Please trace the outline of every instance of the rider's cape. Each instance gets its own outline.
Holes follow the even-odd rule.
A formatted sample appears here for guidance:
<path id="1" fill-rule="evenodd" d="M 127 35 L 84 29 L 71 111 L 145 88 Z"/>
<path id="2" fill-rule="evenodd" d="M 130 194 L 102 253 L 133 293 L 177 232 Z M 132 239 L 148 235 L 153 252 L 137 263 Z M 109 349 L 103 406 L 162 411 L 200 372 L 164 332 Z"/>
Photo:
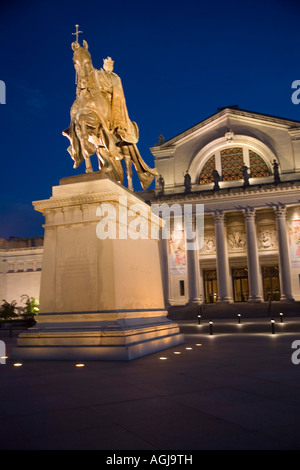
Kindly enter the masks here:
<path id="1" fill-rule="evenodd" d="M 157 170 L 149 167 L 142 158 L 136 145 L 138 141 L 139 135 L 138 127 L 136 123 L 131 121 L 128 114 L 126 103 L 121 80 L 115 73 L 111 72 L 108 74 L 105 70 L 101 69 L 97 72 L 97 80 L 100 85 L 102 84 L 107 87 L 112 87 L 111 113 L 109 121 L 109 131 L 116 136 L 120 140 L 119 145 L 119 150 L 122 155 L 130 156 L 134 165 L 143 189 L 147 189 L 155 176 L 159 176 Z M 74 167 L 78 167 L 84 159 L 82 154 L 80 142 L 75 131 L 75 125 L 73 121 L 68 128 L 62 134 L 69 138 L 71 144 L 68 150 L 75 163 Z M 117 170 L 118 176 L 117 180 L 123 183 L 123 173 L 119 162 L 115 162 Z"/>

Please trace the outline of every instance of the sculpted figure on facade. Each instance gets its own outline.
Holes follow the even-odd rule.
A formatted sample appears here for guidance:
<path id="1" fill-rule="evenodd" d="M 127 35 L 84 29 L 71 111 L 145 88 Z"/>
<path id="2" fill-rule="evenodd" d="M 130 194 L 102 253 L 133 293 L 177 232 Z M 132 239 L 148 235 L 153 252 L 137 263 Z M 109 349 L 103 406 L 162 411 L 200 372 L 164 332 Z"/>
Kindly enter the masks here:
<path id="1" fill-rule="evenodd" d="M 158 184 L 159 183 L 161 189 L 159 194 L 162 195 L 164 195 L 165 182 L 163 177 L 162 176 L 161 174 L 158 180 Z"/>
<path id="2" fill-rule="evenodd" d="M 248 167 L 245 165 L 243 165 L 242 170 L 244 182 L 244 187 L 249 187 L 250 185 L 249 180 L 251 176 L 251 175 L 248 171 Z"/>
<path id="3" fill-rule="evenodd" d="M 216 169 L 214 170 L 213 170 L 212 174 L 214 182 L 214 188 L 212 189 L 217 190 L 219 190 L 220 189 L 219 184 L 219 183 L 221 180 L 221 178 L 219 173 Z"/>
<path id="4" fill-rule="evenodd" d="M 227 233 L 228 235 L 228 245 L 229 251 L 244 251 L 246 248 L 246 234 L 243 228 L 229 228 Z"/>
<path id="5" fill-rule="evenodd" d="M 202 254 L 209 254 L 214 253 L 216 252 L 216 248 L 215 235 L 214 231 L 209 231 L 211 232 L 206 232 L 204 235 L 204 241 L 203 246 L 200 251 L 201 251 Z"/>
<path id="6" fill-rule="evenodd" d="M 273 166 L 274 177 L 274 181 L 275 183 L 279 183 L 281 181 L 280 179 L 279 170 L 279 166 L 278 162 L 274 159 L 272 164 Z"/>
<path id="7" fill-rule="evenodd" d="M 185 193 L 190 193 L 191 191 L 191 177 L 188 171 L 189 170 L 187 170 L 184 176 L 184 183 L 185 189 Z"/>
<path id="8" fill-rule="evenodd" d="M 134 165 L 143 189 L 148 188 L 154 177 L 158 175 L 157 169 L 151 169 L 143 160 L 136 145 L 139 139 L 139 130 L 137 124 L 130 120 L 128 113 L 121 80 L 119 76 L 113 72 L 114 61 L 108 56 L 103 62 L 103 68 L 99 70 L 93 67 L 92 61 L 87 42 L 83 40 L 83 46 L 79 45 L 77 33 L 76 41 L 72 43 L 73 59 L 77 80 L 76 99 L 71 108 L 70 115 L 71 119 L 70 126 L 62 133 L 70 140 L 69 152 L 74 162 L 75 169 L 85 160 L 86 173 L 93 171 L 90 159 L 92 155 L 97 154 L 99 170 L 123 185 L 124 176 L 122 162 L 124 160 L 129 189 L 133 190 L 132 181 L 132 164 Z"/>
<path id="9" fill-rule="evenodd" d="M 274 226 L 275 227 L 261 228 L 258 231 L 258 248 L 261 250 L 268 250 L 277 249 L 278 246 L 277 239 L 276 227 Z"/>

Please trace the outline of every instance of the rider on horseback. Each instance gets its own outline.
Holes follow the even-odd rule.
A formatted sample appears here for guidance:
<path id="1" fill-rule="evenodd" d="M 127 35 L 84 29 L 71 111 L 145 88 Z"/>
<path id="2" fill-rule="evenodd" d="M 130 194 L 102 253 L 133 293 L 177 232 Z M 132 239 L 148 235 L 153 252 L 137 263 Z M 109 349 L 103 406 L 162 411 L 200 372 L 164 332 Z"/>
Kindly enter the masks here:
<path id="1" fill-rule="evenodd" d="M 71 108 L 71 124 L 63 133 L 70 141 L 69 153 L 74 161 L 74 168 L 78 167 L 85 158 L 87 172 L 92 172 L 93 170 L 90 160 L 90 156 L 96 153 L 98 157 L 99 169 L 118 182 L 123 183 L 123 170 L 121 161 L 124 157 L 125 162 L 129 189 L 133 189 L 132 184 L 132 163 L 134 164 L 142 186 L 145 189 L 150 185 L 154 177 L 158 175 L 157 170 L 149 168 L 142 158 L 136 146 L 139 136 L 137 123 L 132 122 L 129 118 L 121 80 L 113 71 L 113 60 L 109 57 L 103 61 L 103 69 L 98 70 L 93 67 L 91 57 L 85 40 L 82 48 L 77 41 L 72 43 L 72 48 L 74 52 L 73 60 L 77 75 L 77 82 L 76 99 Z"/>

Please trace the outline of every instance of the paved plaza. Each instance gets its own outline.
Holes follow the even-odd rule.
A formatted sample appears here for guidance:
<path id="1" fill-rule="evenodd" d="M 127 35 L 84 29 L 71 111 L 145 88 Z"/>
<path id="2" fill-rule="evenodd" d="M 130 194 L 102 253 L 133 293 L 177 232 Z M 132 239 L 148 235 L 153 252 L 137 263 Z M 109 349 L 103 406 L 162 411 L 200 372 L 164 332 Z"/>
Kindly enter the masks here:
<path id="1" fill-rule="evenodd" d="M 300 339 L 300 319 L 295 315 L 281 321 L 275 317 L 275 335 L 271 329 L 270 318 L 242 318 L 241 325 L 235 318 L 215 319 L 210 331 L 209 321 L 204 318 L 199 326 L 196 320 L 178 322 L 185 337 L 185 344 L 130 362 L 88 362 L 80 368 L 72 361 L 29 361 L 17 368 L 9 358 L 0 367 L 0 449 L 67 449 L 92 449 L 122 451 L 184 451 L 221 449 L 278 449 L 293 450 L 300 449 L 299 425 L 300 421 L 300 365 L 292 363 L 293 342 Z M 16 343 L 17 331 L 9 338 L 8 331 L 1 331 L 0 339 L 5 341 L 8 355 Z"/>

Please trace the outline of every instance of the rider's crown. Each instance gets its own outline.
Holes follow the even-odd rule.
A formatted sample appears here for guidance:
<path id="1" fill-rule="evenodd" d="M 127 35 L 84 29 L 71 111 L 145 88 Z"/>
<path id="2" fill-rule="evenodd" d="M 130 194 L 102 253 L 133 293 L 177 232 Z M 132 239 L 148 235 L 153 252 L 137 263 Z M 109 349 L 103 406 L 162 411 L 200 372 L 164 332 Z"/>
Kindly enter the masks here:
<path id="1" fill-rule="evenodd" d="M 103 60 L 104 65 L 112 64 L 113 66 L 114 62 L 111 57 L 106 57 L 108 58 L 104 59 Z"/>

